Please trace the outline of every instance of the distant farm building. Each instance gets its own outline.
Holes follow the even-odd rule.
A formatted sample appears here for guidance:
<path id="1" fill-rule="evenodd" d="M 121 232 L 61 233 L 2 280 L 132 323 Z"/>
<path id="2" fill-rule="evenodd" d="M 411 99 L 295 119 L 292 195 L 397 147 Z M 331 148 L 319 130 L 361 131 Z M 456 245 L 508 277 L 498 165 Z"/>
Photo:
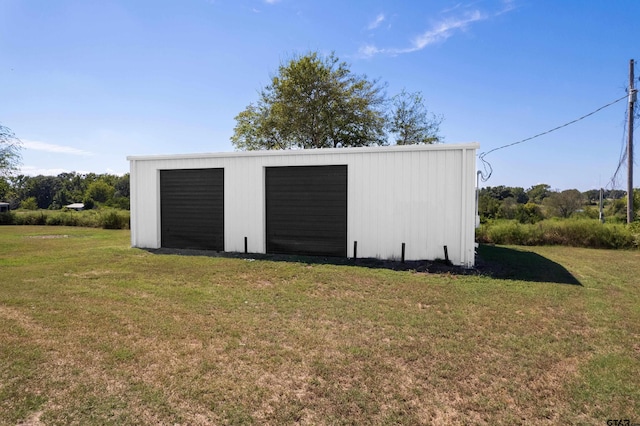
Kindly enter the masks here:
<path id="1" fill-rule="evenodd" d="M 275 151 L 261 151 L 157 156 L 130 156 L 131 196 L 131 243 L 135 248 L 181 248 L 236 252 L 263 253 L 416 260 L 450 259 L 453 264 L 471 267 L 474 263 L 475 197 L 476 143 L 468 144 L 451 144 Z"/>
<path id="2" fill-rule="evenodd" d="M 74 203 L 64 206 L 65 208 L 74 210 L 79 211 L 84 209 L 84 207 L 85 207 L 83 203 Z"/>

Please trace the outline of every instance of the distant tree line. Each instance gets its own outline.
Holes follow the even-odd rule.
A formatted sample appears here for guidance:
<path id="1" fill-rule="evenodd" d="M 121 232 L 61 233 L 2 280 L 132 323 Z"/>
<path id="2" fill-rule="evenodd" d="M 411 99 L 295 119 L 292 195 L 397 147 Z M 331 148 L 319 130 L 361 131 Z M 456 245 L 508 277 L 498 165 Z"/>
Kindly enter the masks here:
<path id="1" fill-rule="evenodd" d="M 535 223 L 546 218 L 558 217 L 563 218 L 577 217 L 598 219 L 599 215 L 600 190 L 596 189 L 581 192 L 576 189 L 561 190 L 552 190 L 548 184 L 538 184 L 529 188 L 501 186 L 482 188 L 479 193 L 479 214 L 482 222 L 493 219 L 513 219 L 523 223 Z M 618 190 L 603 190 L 603 213 L 606 221 L 621 222 L 626 221 L 626 191 Z M 640 189 L 635 189 L 634 194 L 634 209 L 637 217 L 640 207 Z"/>
<path id="2" fill-rule="evenodd" d="M 12 175 L 0 177 L 0 201 L 9 202 L 12 209 L 22 208 L 27 210 L 44 209 L 60 209 L 70 204 L 82 202 L 87 210 L 100 206 L 107 206 L 122 209 L 129 209 L 129 199 L 130 195 L 129 174 L 121 176 L 108 174 L 82 173 L 71 172 L 69 173 L 62 173 L 56 176 L 39 176 Z"/>

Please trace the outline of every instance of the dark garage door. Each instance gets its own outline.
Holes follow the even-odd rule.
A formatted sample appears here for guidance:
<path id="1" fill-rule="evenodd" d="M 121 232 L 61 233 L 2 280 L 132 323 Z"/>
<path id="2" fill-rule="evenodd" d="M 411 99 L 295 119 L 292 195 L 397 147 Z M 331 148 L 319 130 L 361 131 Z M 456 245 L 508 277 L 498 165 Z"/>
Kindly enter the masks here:
<path id="1" fill-rule="evenodd" d="M 224 169 L 160 170 L 161 229 L 161 247 L 172 248 L 202 249 L 224 251 Z"/>
<path id="2" fill-rule="evenodd" d="M 271 167 L 266 169 L 266 253 L 276 253 L 333 256 L 346 257 L 347 241 L 347 165 L 315 166 Z"/>

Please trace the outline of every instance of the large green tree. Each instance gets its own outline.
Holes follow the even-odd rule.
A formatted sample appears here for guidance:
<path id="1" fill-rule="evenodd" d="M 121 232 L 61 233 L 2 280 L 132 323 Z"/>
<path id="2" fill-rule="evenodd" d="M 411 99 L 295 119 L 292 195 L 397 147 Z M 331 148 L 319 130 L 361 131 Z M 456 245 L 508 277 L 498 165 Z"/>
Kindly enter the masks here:
<path id="1" fill-rule="evenodd" d="M 97 202 L 104 203 L 110 200 L 113 196 L 115 192 L 115 188 L 103 180 L 101 179 L 90 184 L 87 189 L 85 196 L 90 198 Z"/>
<path id="2" fill-rule="evenodd" d="M 430 144 L 443 141 L 439 133 L 439 127 L 442 121 L 442 117 L 437 116 L 427 110 L 421 92 L 409 93 L 403 89 L 400 93 L 394 96 L 391 100 L 393 109 L 389 118 L 388 125 L 389 131 L 394 134 L 396 144 L 400 145 L 421 144 Z"/>
<path id="3" fill-rule="evenodd" d="M 21 160 L 20 152 L 22 147 L 21 142 L 7 126 L 0 125 L 0 177 L 5 177 L 17 169 L 20 164 Z"/>
<path id="4" fill-rule="evenodd" d="M 540 204 L 547 197 L 552 193 L 550 185 L 546 184 L 538 184 L 533 186 L 526 190 L 526 194 L 529 200 L 535 203 Z"/>
<path id="5" fill-rule="evenodd" d="M 29 178 L 26 185 L 26 198 L 34 197 L 37 203 L 37 207 L 41 209 L 48 209 L 53 202 L 55 195 L 61 188 L 60 180 L 54 176 L 47 176 L 40 175 Z"/>
<path id="6" fill-rule="evenodd" d="M 385 97 L 382 86 L 376 81 L 370 81 L 366 77 L 353 74 L 345 62 L 340 62 L 334 54 L 323 57 L 314 52 L 300 56 L 280 65 L 277 75 L 271 79 L 271 83 L 262 90 L 258 102 L 250 105 L 236 117 L 237 123 L 231 140 L 235 148 L 243 150 L 342 147 L 382 145 L 387 143 L 385 128 Z"/>
<path id="7" fill-rule="evenodd" d="M 552 192 L 549 196 L 545 198 L 543 202 L 551 211 L 555 215 L 563 218 L 567 218 L 584 206 L 585 202 L 585 198 L 583 194 L 576 189 L 572 189 L 559 192 Z"/>

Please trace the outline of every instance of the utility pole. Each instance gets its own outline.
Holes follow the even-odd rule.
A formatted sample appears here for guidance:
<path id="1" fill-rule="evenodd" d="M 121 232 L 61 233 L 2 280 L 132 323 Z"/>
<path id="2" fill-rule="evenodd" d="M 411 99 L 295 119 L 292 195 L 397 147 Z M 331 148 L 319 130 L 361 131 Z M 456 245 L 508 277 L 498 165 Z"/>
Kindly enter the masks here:
<path id="1" fill-rule="evenodd" d="M 604 223 L 603 207 L 603 196 L 604 190 L 602 187 L 599 192 L 599 221 L 602 223 Z"/>
<path id="2" fill-rule="evenodd" d="M 634 106 L 636 99 L 636 95 L 637 91 L 634 87 L 634 60 L 632 59 L 629 64 L 629 95 L 628 120 L 628 127 L 627 131 L 628 137 L 627 155 L 628 163 L 627 208 L 627 223 L 632 223 L 634 218 L 633 203 L 633 142 L 633 132 Z"/>

